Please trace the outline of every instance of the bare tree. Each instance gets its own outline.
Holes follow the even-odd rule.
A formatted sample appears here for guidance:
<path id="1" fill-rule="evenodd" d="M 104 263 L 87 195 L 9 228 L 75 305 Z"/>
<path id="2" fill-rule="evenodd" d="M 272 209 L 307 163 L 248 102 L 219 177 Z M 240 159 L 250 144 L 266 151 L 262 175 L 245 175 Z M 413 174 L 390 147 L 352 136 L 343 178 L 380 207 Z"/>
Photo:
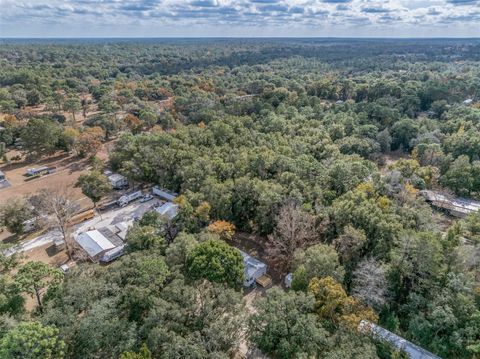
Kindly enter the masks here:
<path id="1" fill-rule="evenodd" d="M 272 260 L 281 268 L 285 271 L 291 270 L 295 250 L 305 248 L 315 242 L 317 238 L 317 231 L 315 217 L 299 208 L 295 203 L 288 203 L 281 208 L 276 219 L 277 224 L 273 235 L 269 236 L 267 251 Z"/>
<path id="2" fill-rule="evenodd" d="M 373 258 L 361 260 L 353 274 L 352 289 L 352 294 L 365 304 L 378 310 L 386 303 L 386 295 L 387 281 L 384 267 Z"/>
<path id="3" fill-rule="evenodd" d="M 43 190 L 38 197 L 39 208 L 44 214 L 48 215 L 51 222 L 61 233 L 65 242 L 68 257 L 71 259 L 75 248 L 70 231 L 70 219 L 79 211 L 80 207 L 74 199 L 72 190 L 67 188 L 60 188 L 55 190 Z"/>

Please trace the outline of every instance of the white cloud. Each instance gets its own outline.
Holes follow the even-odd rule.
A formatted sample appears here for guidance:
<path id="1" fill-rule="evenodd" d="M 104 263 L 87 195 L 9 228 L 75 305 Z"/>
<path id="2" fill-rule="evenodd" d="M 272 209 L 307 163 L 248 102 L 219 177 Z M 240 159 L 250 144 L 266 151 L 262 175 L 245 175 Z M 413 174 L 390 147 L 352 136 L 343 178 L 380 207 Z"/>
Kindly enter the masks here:
<path id="1" fill-rule="evenodd" d="M 0 36 L 26 36 L 30 37 L 55 36 L 242 36 L 459 36 L 480 36 L 480 0 L 299 0 L 193 0 L 185 1 L 163 0 L 66 0 L 26 0 L 20 1 L 2 0 L 2 11 L 0 15 Z"/>

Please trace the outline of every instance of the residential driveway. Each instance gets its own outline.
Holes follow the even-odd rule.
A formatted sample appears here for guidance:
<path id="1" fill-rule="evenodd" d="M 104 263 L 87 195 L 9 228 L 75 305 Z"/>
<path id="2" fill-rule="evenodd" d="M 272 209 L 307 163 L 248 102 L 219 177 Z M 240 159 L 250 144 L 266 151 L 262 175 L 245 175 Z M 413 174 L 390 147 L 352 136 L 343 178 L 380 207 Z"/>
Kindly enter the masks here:
<path id="1" fill-rule="evenodd" d="M 78 234 L 89 230 L 112 226 L 122 222 L 131 225 L 135 218 L 141 218 L 143 214 L 151 210 L 153 206 L 163 202 L 156 198 L 155 198 L 147 202 L 142 203 L 138 200 L 122 208 L 116 207 L 106 212 L 97 215 L 92 219 L 82 223 L 73 228 L 74 233 Z"/>

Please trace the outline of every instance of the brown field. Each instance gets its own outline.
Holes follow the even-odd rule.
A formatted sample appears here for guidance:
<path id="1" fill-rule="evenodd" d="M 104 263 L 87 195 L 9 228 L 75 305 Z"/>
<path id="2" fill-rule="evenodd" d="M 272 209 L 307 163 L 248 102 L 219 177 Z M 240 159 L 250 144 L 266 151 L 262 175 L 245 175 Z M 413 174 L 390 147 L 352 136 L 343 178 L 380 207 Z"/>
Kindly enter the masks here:
<path id="1" fill-rule="evenodd" d="M 58 153 L 50 157 L 31 163 L 19 162 L 0 166 L 11 186 L 0 190 L 0 204 L 12 198 L 26 196 L 33 194 L 43 189 L 73 188 L 73 193 L 74 197 L 83 208 L 90 208 L 92 205 L 91 201 L 82 194 L 80 188 L 74 188 L 76 182 L 81 173 L 87 168 L 87 160 L 63 153 Z M 28 168 L 40 167 L 45 166 L 56 167 L 57 172 L 32 179 L 28 179 L 28 177 L 24 176 Z"/>

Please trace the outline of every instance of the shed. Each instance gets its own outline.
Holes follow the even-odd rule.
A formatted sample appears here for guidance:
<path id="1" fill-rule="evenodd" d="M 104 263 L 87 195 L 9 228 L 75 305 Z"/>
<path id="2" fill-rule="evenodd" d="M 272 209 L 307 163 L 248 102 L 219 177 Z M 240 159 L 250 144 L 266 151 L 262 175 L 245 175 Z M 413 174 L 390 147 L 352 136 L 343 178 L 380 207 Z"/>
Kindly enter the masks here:
<path id="1" fill-rule="evenodd" d="M 286 288 L 290 288 L 292 284 L 293 280 L 293 273 L 289 273 L 285 276 L 284 280 L 284 284 Z"/>
<path id="2" fill-rule="evenodd" d="M 267 268 L 266 264 L 253 257 L 242 251 L 240 251 L 243 257 L 244 263 L 244 273 L 245 277 L 244 284 L 245 287 L 249 287 L 254 284 L 256 280 L 266 274 Z"/>
<path id="3" fill-rule="evenodd" d="M 171 202 L 167 202 L 155 209 L 160 215 L 165 216 L 169 219 L 171 220 L 177 216 L 178 212 L 178 205 Z"/>
<path id="4" fill-rule="evenodd" d="M 121 189 L 127 186 L 128 186 L 128 180 L 122 175 L 114 173 L 108 176 L 108 179 L 113 189 Z"/>

